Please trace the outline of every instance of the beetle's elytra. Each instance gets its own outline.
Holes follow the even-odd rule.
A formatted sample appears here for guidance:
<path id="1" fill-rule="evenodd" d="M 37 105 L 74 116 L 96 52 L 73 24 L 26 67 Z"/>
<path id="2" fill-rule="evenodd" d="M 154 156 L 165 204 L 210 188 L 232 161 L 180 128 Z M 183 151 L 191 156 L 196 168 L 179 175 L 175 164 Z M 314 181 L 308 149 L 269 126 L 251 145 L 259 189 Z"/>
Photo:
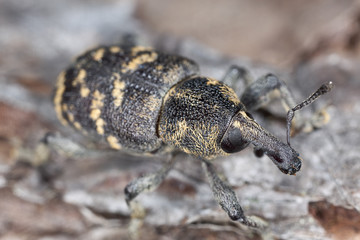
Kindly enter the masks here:
<path id="1" fill-rule="evenodd" d="M 70 125 L 87 134 L 97 134 L 104 138 L 113 149 L 124 149 L 137 152 L 151 152 L 161 148 L 162 142 L 157 132 L 157 123 L 163 99 L 170 88 L 181 80 L 197 73 L 198 69 L 197 65 L 193 62 L 184 58 L 176 57 L 158 53 L 151 49 L 142 47 L 124 48 L 114 47 L 102 47 L 92 50 L 77 58 L 76 62 L 67 70 L 60 74 L 54 100 L 56 112 L 62 123 Z"/>
<path id="2" fill-rule="evenodd" d="M 241 101 L 230 87 L 220 81 L 199 75 L 199 68 L 195 62 L 184 57 L 162 53 L 146 47 L 134 46 L 130 47 L 110 46 L 93 49 L 78 57 L 72 65 L 59 76 L 54 95 L 54 104 L 57 115 L 63 125 L 69 125 L 86 135 L 98 137 L 106 142 L 111 148 L 136 153 L 149 154 L 172 150 L 180 150 L 203 160 L 206 173 L 217 201 L 233 220 L 238 220 L 247 225 L 256 225 L 245 217 L 233 191 L 218 178 L 209 160 L 219 156 L 240 151 L 250 144 L 254 145 L 256 151 L 267 155 L 283 173 L 294 174 L 301 169 L 301 161 L 299 155 L 289 144 L 285 144 L 260 126 L 247 111 L 263 105 L 273 91 L 280 91 L 280 95 L 291 112 L 288 117 L 288 129 L 295 111 L 312 102 L 315 98 L 331 89 L 331 83 L 324 86 L 308 99 L 295 107 L 292 97 L 285 84 L 271 73 L 250 84 L 245 90 Z M 130 183 L 125 190 L 128 203 L 142 191 L 155 188 L 164 178 L 173 164 L 169 163 L 165 168 L 154 174 L 140 178 Z"/>

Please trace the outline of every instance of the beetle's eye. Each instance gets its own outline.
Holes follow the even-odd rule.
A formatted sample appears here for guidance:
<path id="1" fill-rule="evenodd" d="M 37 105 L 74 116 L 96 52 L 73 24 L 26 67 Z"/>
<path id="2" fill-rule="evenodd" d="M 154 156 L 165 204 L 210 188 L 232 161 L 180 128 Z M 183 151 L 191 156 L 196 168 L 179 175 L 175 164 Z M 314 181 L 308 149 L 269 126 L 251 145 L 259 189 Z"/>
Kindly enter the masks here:
<path id="1" fill-rule="evenodd" d="M 249 142 L 244 140 L 242 137 L 241 131 L 237 128 L 232 126 L 231 125 L 224 135 L 221 142 L 221 147 L 225 152 L 230 153 L 238 152 L 242 150 L 248 146 L 249 144 Z"/>

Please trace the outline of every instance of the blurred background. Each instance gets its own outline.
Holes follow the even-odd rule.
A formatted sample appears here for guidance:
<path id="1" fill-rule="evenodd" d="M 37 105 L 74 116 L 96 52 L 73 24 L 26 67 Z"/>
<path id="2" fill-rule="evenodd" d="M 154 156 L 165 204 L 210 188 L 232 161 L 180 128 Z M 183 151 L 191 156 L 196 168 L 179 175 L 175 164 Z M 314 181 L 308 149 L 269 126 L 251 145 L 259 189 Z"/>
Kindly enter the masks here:
<path id="1" fill-rule="evenodd" d="M 296 177 L 283 175 L 266 157 L 257 159 L 250 148 L 228 158 L 217 160 L 217 168 L 233 187 L 246 213 L 264 219 L 270 226 L 264 230 L 249 229 L 229 220 L 215 202 L 206 182 L 199 163 L 188 157 L 184 156 L 157 191 L 139 196 L 139 202 L 147 208 L 143 239 L 360 239 L 360 133 L 360 107 L 359 103 L 360 85 L 360 0 L 261 0 L 257 1 L 245 0 L 181 0 L 117 0 L 66 0 L 60 1 L 36 0 L 0 0 L 0 239 L 127 239 L 128 210 L 124 200 L 123 189 L 130 180 L 142 174 L 153 171 L 161 166 L 159 159 L 136 158 L 120 153 L 113 153 L 106 157 L 72 158 L 48 150 L 40 143 L 47 132 L 59 132 L 74 139 L 82 140 L 70 130 L 60 126 L 52 109 L 51 96 L 57 75 L 78 55 L 89 48 L 104 44 L 117 44 L 125 34 L 134 34 L 141 44 L 153 46 L 163 51 L 184 55 L 197 61 L 204 75 L 220 79 L 230 65 L 237 64 L 249 68 L 254 78 L 272 71 L 282 78 L 291 88 L 297 99 L 301 100 L 326 81 L 334 81 L 335 89 L 303 112 L 307 116 L 317 110 L 326 108 L 331 120 L 324 128 L 308 133 L 302 133 L 292 138 L 292 145 L 303 155 L 304 162 L 302 170 Z M 255 115 L 258 121 L 276 135 L 285 140 L 285 112 L 276 104 L 270 109 L 274 116 L 263 113 Z M 242 86 L 235 90 L 240 94 Z"/>

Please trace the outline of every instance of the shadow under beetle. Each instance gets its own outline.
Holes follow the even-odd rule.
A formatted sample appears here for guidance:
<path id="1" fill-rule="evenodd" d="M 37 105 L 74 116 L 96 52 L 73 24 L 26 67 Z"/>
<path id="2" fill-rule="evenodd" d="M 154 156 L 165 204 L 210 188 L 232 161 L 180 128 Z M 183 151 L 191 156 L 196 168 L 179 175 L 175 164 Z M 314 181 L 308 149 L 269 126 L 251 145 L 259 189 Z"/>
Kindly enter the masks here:
<path id="1" fill-rule="evenodd" d="M 312 95 L 300 104 L 296 105 L 290 92 L 284 83 L 272 74 L 268 74 L 253 82 L 244 68 L 232 66 L 222 81 L 199 75 L 198 65 L 192 60 L 179 56 L 162 53 L 146 47 L 136 46 L 114 46 L 94 48 L 78 57 L 70 67 L 59 75 L 53 99 L 57 115 L 62 124 L 71 126 L 86 135 L 105 141 L 111 148 L 139 154 L 173 153 L 179 150 L 202 160 L 204 169 L 216 200 L 230 218 L 246 225 L 256 227 L 257 223 L 250 218 L 245 216 L 234 192 L 228 185 L 218 177 L 211 162 L 216 157 L 241 151 L 251 143 L 259 155 L 266 154 L 283 173 L 294 175 L 301 167 L 301 159 L 296 151 L 291 147 L 289 143 L 291 122 L 295 112 L 313 101 L 319 96 L 329 91 L 333 87 L 331 82 L 323 85 Z M 287 124 L 287 144 L 281 141 L 259 125 L 248 111 L 255 110 L 267 104 L 274 95 L 282 100 L 288 111 Z M 143 191 L 156 189 L 173 166 L 175 157 L 173 156 L 159 171 L 139 178 L 128 184 L 125 190 L 126 200 L 133 212 L 132 200 Z M 231 84 L 241 79 L 246 80 L 247 86 L 240 100 L 233 90 L 223 82 Z M 297 117 L 296 126 L 300 129 L 305 125 L 305 121 Z"/>

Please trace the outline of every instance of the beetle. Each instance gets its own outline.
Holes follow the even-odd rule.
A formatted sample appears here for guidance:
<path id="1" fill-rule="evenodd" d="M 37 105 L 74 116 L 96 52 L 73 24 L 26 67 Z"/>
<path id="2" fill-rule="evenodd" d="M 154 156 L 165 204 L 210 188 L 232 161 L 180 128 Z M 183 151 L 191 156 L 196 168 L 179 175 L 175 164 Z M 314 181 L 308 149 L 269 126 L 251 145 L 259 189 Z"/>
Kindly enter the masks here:
<path id="1" fill-rule="evenodd" d="M 200 75 L 198 66 L 193 60 L 180 56 L 167 54 L 148 47 L 116 45 L 112 46 L 101 46 L 88 51 L 80 56 L 64 71 L 59 75 L 54 93 L 53 102 L 57 116 L 62 124 L 70 126 L 85 135 L 105 142 L 110 148 L 137 154 L 150 155 L 181 151 L 201 160 L 215 198 L 219 204 L 231 219 L 253 227 L 257 226 L 256 222 L 245 216 L 234 192 L 227 183 L 219 178 L 214 169 L 212 162 L 216 157 L 238 152 L 252 144 L 259 155 L 266 154 L 283 173 L 293 175 L 301 169 L 301 159 L 298 153 L 291 147 L 289 138 L 292 118 L 295 112 L 313 101 L 319 96 L 329 91 L 332 87 L 332 83 L 324 84 L 310 97 L 296 106 L 292 96 L 285 83 L 272 74 L 268 74 L 254 81 L 250 81 L 241 98 L 236 95 L 233 89 L 224 83 L 229 79 L 236 81 L 250 76 L 244 68 L 233 66 L 222 81 Z M 259 125 L 248 111 L 255 110 L 268 103 L 276 91 L 288 108 L 287 125 L 288 143 L 283 142 Z M 129 183 L 125 189 L 126 201 L 131 209 L 133 199 L 143 191 L 155 189 L 163 180 L 174 164 L 174 156 L 159 171 L 141 177 Z"/>

